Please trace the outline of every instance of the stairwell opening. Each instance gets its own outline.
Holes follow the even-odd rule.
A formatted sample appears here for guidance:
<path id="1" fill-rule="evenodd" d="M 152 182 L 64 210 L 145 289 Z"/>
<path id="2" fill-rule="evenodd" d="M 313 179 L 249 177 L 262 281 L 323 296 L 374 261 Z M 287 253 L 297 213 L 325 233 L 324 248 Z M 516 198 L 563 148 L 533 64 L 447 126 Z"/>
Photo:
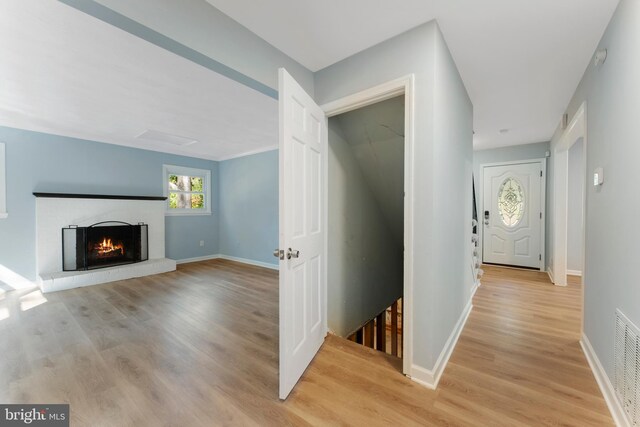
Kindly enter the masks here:
<path id="1" fill-rule="evenodd" d="M 405 96 L 401 95 L 329 118 L 328 193 L 328 327 L 334 334 L 400 358 L 403 354 L 402 313 L 402 300 L 404 287 L 405 161 Z"/>

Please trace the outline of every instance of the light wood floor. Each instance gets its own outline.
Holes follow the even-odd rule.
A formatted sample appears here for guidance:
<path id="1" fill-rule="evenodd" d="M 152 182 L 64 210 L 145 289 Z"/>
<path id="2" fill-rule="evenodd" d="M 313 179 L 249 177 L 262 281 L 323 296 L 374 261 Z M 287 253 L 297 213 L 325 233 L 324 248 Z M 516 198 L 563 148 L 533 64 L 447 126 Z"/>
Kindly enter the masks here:
<path id="1" fill-rule="evenodd" d="M 329 337 L 289 399 L 283 403 L 277 399 L 278 339 L 277 272 L 218 260 L 180 266 L 174 273 L 44 295 L 45 301 L 37 291 L 14 291 L 0 296 L 0 403 L 71 403 L 72 426 L 152 426 L 273 425 L 471 425 L 476 426 L 613 425 L 607 409 L 578 343 L 580 315 L 580 287 L 574 284 L 566 288 L 556 288 L 540 273 L 488 268 L 474 301 L 474 308 L 436 392 L 428 390 L 401 376 L 399 360 L 335 337 Z"/>

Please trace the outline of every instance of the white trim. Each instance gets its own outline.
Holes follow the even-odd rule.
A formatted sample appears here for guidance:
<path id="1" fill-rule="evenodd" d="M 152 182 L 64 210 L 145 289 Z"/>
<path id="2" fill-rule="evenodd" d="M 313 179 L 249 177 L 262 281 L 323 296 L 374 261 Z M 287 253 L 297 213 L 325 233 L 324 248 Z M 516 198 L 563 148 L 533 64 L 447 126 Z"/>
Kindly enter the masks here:
<path id="1" fill-rule="evenodd" d="M 0 219 L 4 219 L 8 217 L 6 201 L 6 151 L 5 144 L 0 142 Z"/>
<path id="2" fill-rule="evenodd" d="M 221 254 L 213 254 L 209 255 L 178 260 L 176 260 L 176 264 L 184 264 L 219 259 L 223 259 L 241 263 L 249 265 L 261 267 L 270 269 L 275 270 L 279 270 L 279 266 L 274 264 L 243 258 L 237 257 Z"/>
<path id="3" fill-rule="evenodd" d="M 327 117 L 331 117 L 381 102 L 388 99 L 405 94 L 407 94 L 407 87 L 413 87 L 415 75 L 411 74 L 370 88 L 362 91 L 325 104 L 321 106 Z M 413 92 L 409 95 L 413 96 Z"/>
<path id="4" fill-rule="evenodd" d="M 582 277 L 582 271 L 576 270 L 567 270 L 567 275 Z"/>
<path id="5" fill-rule="evenodd" d="M 237 257 L 222 254 L 218 254 L 218 258 L 237 262 L 246 264 L 265 268 L 279 271 L 279 265 L 249 259 Z"/>
<path id="6" fill-rule="evenodd" d="M 163 195 L 168 198 L 165 203 L 165 216 L 203 216 L 212 214 L 211 200 L 211 170 L 164 164 L 163 167 Z M 168 176 L 171 174 L 189 176 L 204 177 L 203 190 L 205 201 L 205 208 L 201 210 L 185 209 L 169 209 L 169 201 Z"/>
<path id="7" fill-rule="evenodd" d="M 179 264 L 184 264 L 212 260 L 220 258 L 222 256 L 219 254 L 211 254 L 213 255 L 208 255 L 204 256 L 189 258 L 184 259 L 176 260 L 176 264 L 181 265 Z"/>
<path id="8" fill-rule="evenodd" d="M 410 378 L 414 381 L 422 385 L 431 389 L 436 389 L 452 353 L 456 345 L 461 333 L 465 326 L 473 307 L 472 302 L 473 294 L 461 315 L 457 323 L 435 364 L 434 368 L 430 370 L 413 364 L 411 368 Z"/>
<path id="9" fill-rule="evenodd" d="M 403 374 L 408 375 L 413 371 L 413 343 L 415 339 L 413 332 L 413 299 L 414 279 L 413 275 L 414 253 L 413 233 L 414 227 L 414 161 L 415 133 L 414 129 L 415 121 L 415 77 L 413 73 L 405 76 L 325 104 L 321 107 L 324 111 L 326 116 L 330 117 L 370 105 L 404 94 L 405 100 L 405 161 L 404 189 L 406 197 L 404 199 L 404 242 L 405 250 L 404 255 L 403 330 L 405 338 L 403 342 Z M 325 186 L 328 181 L 328 168 L 325 166 L 324 174 Z M 328 259 L 328 246 L 325 241 L 325 259 Z M 327 277 L 327 268 L 325 262 L 325 277 Z M 325 210 L 327 205 L 325 194 Z"/>
<path id="10" fill-rule="evenodd" d="M 567 128 L 560 138 L 554 149 L 554 235 L 553 248 L 554 266 L 556 285 L 566 285 L 567 262 L 568 196 L 568 149 L 582 137 L 583 141 L 583 172 L 586 176 L 587 146 L 587 131 L 586 116 L 587 106 L 585 101 L 575 114 Z M 586 209 L 583 208 L 583 253 L 582 259 L 583 271 L 585 268 L 584 257 L 585 239 L 585 221 Z M 588 181 L 585 175 L 583 189 L 583 204 L 586 204 L 586 189 Z"/>
<path id="11" fill-rule="evenodd" d="M 547 158 L 535 158 L 516 161 L 486 163 L 479 165 L 479 189 L 478 198 L 479 208 L 478 225 L 479 259 L 484 262 L 484 179 L 484 170 L 486 167 L 505 166 L 536 163 L 540 163 L 542 172 L 541 193 L 541 201 L 540 208 L 542 213 L 541 224 L 540 252 L 541 258 L 539 271 L 544 272 L 546 269 L 546 190 L 547 176 Z"/>
<path id="12" fill-rule="evenodd" d="M 547 273 L 552 284 L 555 283 L 554 280 L 553 272 L 551 266 L 549 266 L 547 270 Z"/>
<path id="13" fill-rule="evenodd" d="M 631 427 L 631 423 L 628 419 L 625 412 L 616 395 L 613 385 L 610 380 L 596 354 L 590 342 L 585 334 L 583 334 L 580 343 L 587 360 L 610 411 L 616 425 L 620 427 Z"/>
<path id="14" fill-rule="evenodd" d="M 224 161 L 253 155 L 271 151 L 275 151 L 279 149 L 279 145 L 269 145 L 271 146 L 264 147 L 257 149 L 237 154 L 235 154 L 218 158 L 216 161 Z"/>

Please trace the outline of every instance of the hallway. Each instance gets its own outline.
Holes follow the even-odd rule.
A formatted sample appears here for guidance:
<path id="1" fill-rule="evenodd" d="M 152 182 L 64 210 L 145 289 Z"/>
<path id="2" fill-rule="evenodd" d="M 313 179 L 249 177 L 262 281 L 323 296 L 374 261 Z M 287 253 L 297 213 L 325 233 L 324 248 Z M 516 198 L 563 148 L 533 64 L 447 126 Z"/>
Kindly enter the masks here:
<path id="1" fill-rule="evenodd" d="M 459 415 L 464 414 L 467 421 L 474 424 L 494 425 L 498 423 L 536 425 L 613 425 L 608 409 L 579 344 L 581 315 L 581 288 L 574 280 L 567 288 L 552 286 L 546 273 L 524 271 L 485 266 L 485 275 L 474 299 L 474 308 L 440 383 L 440 398 L 451 406 L 455 401 Z"/>
<path id="2" fill-rule="evenodd" d="M 346 420 L 350 423 L 385 424 L 394 420 L 402 425 L 536 426 L 544 425 L 595 426 L 614 425 L 608 409 L 579 344 L 581 311 L 580 302 L 581 297 L 580 286 L 574 281 L 566 288 L 552 286 L 545 273 L 485 266 L 485 275 L 474 299 L 474 307 L 436 391 L 427 390 L 396 375 L 399 365 L 379 362 L 391 360 L 381 353 L 330 336 L 285 406 L 309 415 L 311 408 L 322 411 L 311 422 Z"/>

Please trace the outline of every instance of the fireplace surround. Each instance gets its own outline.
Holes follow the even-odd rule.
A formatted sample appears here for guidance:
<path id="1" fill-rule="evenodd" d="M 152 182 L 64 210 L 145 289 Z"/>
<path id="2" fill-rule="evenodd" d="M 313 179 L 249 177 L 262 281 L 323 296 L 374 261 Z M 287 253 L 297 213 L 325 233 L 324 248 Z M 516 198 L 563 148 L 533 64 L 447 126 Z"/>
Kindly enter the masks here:
<path id="1" fill-rule="evenodd" d="M 50 193 L 34 192 L 36 204 L 36 266 L 37 282 L 43 293 L 59 291 L 175 271 L 177 262 L 165 257 L 165 222 L 166 196 L 130 195 Z M 63 271 L 63 258 L 62 229 L 69 228 L 69 224 L 77 224 L 79 228 L 113 220 L 121 221 L 127 224 L 137 225 L 140 221 L 147 225 L 148 253 L 148 260 L 126 264 L 113 265 L 108 268 L 97 268 L 85 270 Z M 99 240 L 108 251 L 117 250 L 118 243 L 112 237 L 111 246 L 104 239 Z M 76 239 L 73 247 L 78 248 Z M 110 225 L 125 225 L 116 223 Z"/>
<path id="2" fill-rule="evenodd" d="M 70 226 L 62 229 L 63 261 L 63 271 L 81 271 L 130 264 L 148 260 L 148 224 L 140 223 L 134 225 L 119 221 L 104 221 L 86 227 Z"/>

